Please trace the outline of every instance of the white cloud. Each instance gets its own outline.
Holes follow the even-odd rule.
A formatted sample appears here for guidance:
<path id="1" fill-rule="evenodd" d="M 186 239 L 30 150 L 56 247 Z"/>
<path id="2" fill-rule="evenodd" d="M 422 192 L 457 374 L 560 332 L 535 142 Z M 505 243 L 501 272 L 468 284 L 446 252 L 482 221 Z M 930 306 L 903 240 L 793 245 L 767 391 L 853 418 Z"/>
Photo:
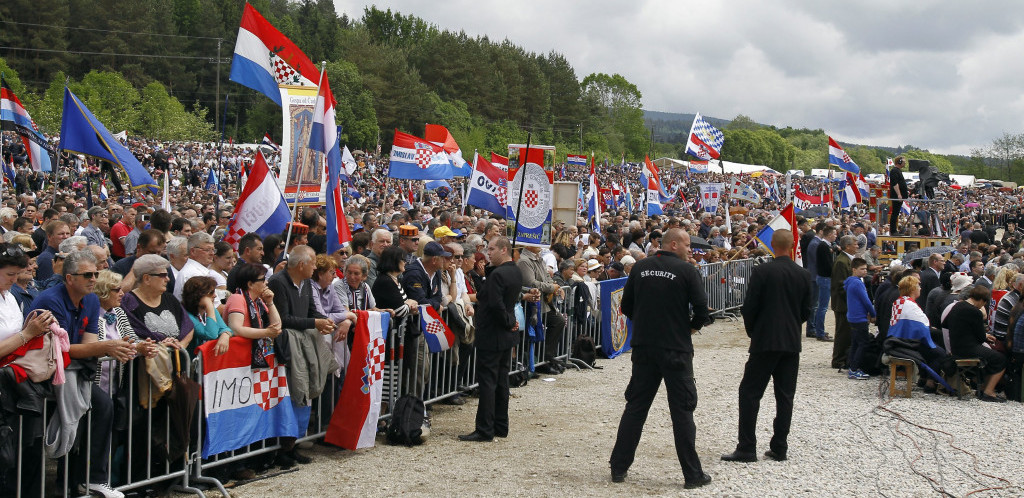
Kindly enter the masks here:
<path id="1" fill-rule="evenodd" d="M 593 72 L 620 73 L 640 88 L 646 109 L 674 112 L 695 112 L 726 119 L 742 113 L 760 122 L 783 126 L 822 128 L 838 139 L 887 146 L 911 144 L 938 152 L 966 153 L 1006 131 L 1024 131 L 1020 117 L 1024 111 L 1024 66 L 1018 62 L 1024 41 L 1024 8 L 1010 0 L 953 3 L 940 0 L 835 2 L 826 0 L 723 0 L 719 1 L 669 0 L 565 2 L 528 0 L 517 2 L 400 0 L 377 5 L 417 16 L 444 29 L 487 36 L 496 42 L 506 38 L 532 52 L 560 51 L 575 68 L 580 79 Z M 365 1 L 335 0 L 337 10 L 355 18 L 361 17 Z"/>

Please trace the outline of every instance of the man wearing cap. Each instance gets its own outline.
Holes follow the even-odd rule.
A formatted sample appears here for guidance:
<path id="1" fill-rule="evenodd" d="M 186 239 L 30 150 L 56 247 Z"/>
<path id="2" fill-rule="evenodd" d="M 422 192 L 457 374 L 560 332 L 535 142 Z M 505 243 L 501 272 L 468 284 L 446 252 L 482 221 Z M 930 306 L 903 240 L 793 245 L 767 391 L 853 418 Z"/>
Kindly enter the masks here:
<path id="1" fill-rule="evenodd" d="M 441 244 L 431 241 L 424 246 L 423 257 L 414 259 L 413 263 L 407 265 L 402 277 L 402 285 L 407 297 L 414 300 L 420 305 L 429 305 L 439 312 L 442 308 L 442 281 L 440 271 L 444 266 L 445 262 L 444 258 L 453 256 Z M 406 371 L 410 373 L 417 372 L 413 376 L 417 381 L 411 393 L 417 396 L 422 396 L 426 380 L 426 362 L 425 353 L 421 345 L 422 334 L 411 335 L 413 327 L 407 332 L 405 346 L 407 350 L 416 351 L 416 360 L 407 362 L 408 367 Z"/>
<path id="2" fill-rule="evenodd" d="M 399 228 L 399 240 L 398 238 L 399 247 L 406 253 L 406 265 L 409 266 L 415 262 L 415 254 L 418 248 L 419 235 L 419 231 L 415 226 L 409 225 L 401 225 Z"/>
<path id="3" fill-rule="evenodd" d="M 443 225 L 438 227 L 433 231 L 434 239 L 438 242 L 443 245 L 453 242 L 458 235 L 457 233 L 452 231 L 449 227 Z"/>
<path id="4" fill-rule="evenodd" d="M 302 223 L 295 222 L 291 222 L 287 225 L 284 234 L 285 238 L 290 228 L 291 231 L 291 237 L 289 247 L 285 248 L 290 252 L 294 248 L 303 245 L 307 245 L 309 226 Z"/>

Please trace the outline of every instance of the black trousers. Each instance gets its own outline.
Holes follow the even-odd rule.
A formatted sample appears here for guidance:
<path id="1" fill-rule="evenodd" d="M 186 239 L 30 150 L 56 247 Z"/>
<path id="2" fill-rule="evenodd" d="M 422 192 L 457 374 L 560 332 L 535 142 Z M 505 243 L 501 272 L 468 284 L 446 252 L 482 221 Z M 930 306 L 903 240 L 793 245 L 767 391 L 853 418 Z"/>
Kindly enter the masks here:
<path id="1" fill-rule="evenodd" d="M 509 429 L 508 407 L 509 403 L 509 375 L 511 350 L 507 349 L 495 351 L 477 348 L 477 378 L 479 385 L 479 400 L 475 423 L 475 430 L 485 436 L 492 437 L 496 434 L 507 434 Z"/>
<path id="2" fill-rule="evenodd" d="M 903 201 L 892 201 L 889 216 L 890 235 L 898 235 L 898 219 L 900 214 Z"/>
<path id="3" fill-rule="evenodd" d="M 545 326 L 544 338 L 545 342 L 544 348 L 544 361 L 551 362 L 554 358 L 558 356 L 564 342 L 564 331 L 566 324 L 565 319 L 561 313 L 554 310 L 544 314 Z"/>
<path id="4" fill-rule="evenodd" d="M 72 454 L 69 465 L 70 483 L 72 487 L 72 493 L 76 492 L 77 485 L 86 483 L 86 472 L 88 468 L 88 479 L 90 483 L 108 483 L 107 470 L 108 456 L 114 416 L 113 401 L 110 396 L 101 389 L 99 385 L 92 384 L 91 417 L 87 414 L 80 420 L 77 433 L 78 443 L 77 454 Z M 91 428 L 91 436 L 89 440 L 84 439 L 88 433 L 87 428 Z"/>
<path id="5" fill-rule="evenodd" d="M 769 380 L 773 379 L 777 411 L 773 426 L 774 432 L 769 448 L 777 453 L 785 454 L 788 448 L 787 438 L 790 430 L 799 363 L 799 352 L 761 352 L 750 354 L 744 370 L 744 374 L 739 387 L 739 423 L 737 451 L 748 453 L 756 453 L 756 426 L 760 404 Z"/>
<path id="6" fill-rule="evenodd" d="M 696 429 L 692 415 L 698 401 L 692 366 L 693 353 L 637 347 L 633 349 L 631 356 L 632 366 L 632 375 L 625 392 L 626 405 L 620 421 L 615 444 L 610 459 L 611 471 L 617 473 L 628 470 L 633 462 L 635 454 L 650 407 L 663 379 L 666 386 L 676 451 L 686 481 L 696 480 L 704 474 L 695 446 Z"/>
<path id="7" fill-rule="evenodd" d="M 845 310 L 841 312 L 837 311 L 834 312 L 836 325 L 833 346 L 833 351 L 831 364 L 832 368 L 845 368 L 848 363 L 848 355 L 852 339 L 852 334 L 850 324 L 847 319 Z"/>

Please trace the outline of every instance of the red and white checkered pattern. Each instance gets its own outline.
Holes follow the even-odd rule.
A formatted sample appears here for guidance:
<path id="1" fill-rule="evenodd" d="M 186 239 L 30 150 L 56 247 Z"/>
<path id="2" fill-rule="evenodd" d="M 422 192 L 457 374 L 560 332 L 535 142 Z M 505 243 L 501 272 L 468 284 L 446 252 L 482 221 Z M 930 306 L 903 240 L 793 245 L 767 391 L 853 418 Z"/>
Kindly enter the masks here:
<path id="1" fill-rule="evenodd" d="M 893 304 L 891 317 L 890 322 L 890 326 L 893 326 L 897 322 L 900 315 L 902 314 L 903 308 L 907 301 L 913 301 L 909 296 L 902 296 Z"/>
<path id="2" fill-rule="evenodd" d="M 273 67 L 275 79 L 280 84 L 298 84 L 295 77 L 297 73 L 290 65 L 275 54 L 271 54 L 271 59 Z"/>
<path id="3" fill-rule="evenodd" d="M 507 181 L 504 179 L 499 180 L 498 189 L 496 197 L 499 202 L 502 206 L 507 206 Z"/>
<path id="4" fill-rule="evenodd" d="M 364 374 L 362 377 L 363 384 L 361 390 L 364 394 L 368 393 L 372 384 L 382 379 L 383 365 L 385 357 L 385 339 L 378 337 L 367 345 L 367 363 L 363 370 Z"/>
<path id="5" fill-rule="evenodd" d="M 528 190 L 524 196 L 524 202 L 525 206 L 532 209 L 537 207 L 539 200 L 539 195 L 537 191 L 533 190 Z"/>
<path id="6" fill-rule="evenodd" d="M 230 245 L 236 250 L 238 249 L 238 244 L 241 238 L 247 233 L 244 229 L 236 227 L 233 218 L 228 227 L 228 232 L 222 240 Z"/>
<path id="7" fill-rule="evenodd" d="M 419 168 L 426 169 L 429 165 L 434 152 L 432 148 L 429 145 L 421 143 L 416 143 L 415 161 Z"/>
<path id="8" fill-rule="evenodd" d="M 284 396 L 288 395 L 287 380 L 284 366 L 278 366 L 274 368 L 260 369 L 254 369 L 252 375 L 254 397 L 257 404 L 264 410 L 269 410 L 278 404 Z"/>

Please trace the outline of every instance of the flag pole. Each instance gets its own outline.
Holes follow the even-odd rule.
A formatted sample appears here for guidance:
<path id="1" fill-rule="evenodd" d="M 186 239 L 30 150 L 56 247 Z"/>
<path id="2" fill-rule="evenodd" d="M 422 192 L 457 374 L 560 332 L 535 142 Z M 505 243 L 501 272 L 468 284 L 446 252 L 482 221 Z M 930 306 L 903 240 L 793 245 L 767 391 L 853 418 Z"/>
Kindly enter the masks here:
<path id="1" fill-rule="evenodd" d="M 63 141 L 63 135 L 62 133 L 58 140 L 58 146 L 56 151 L 54 164 L 51 164 L 51 168 L 53 173 L 52 185 L 53 191 L 53 198 L 51 202 L 51 206 L 57 202 L 57 172 L 60 166 L 61 158 L 61 145 Z M 68 90 L 67 86 L 70 80 L 70 76 L 67 76 L 64 84 L 65 95 Z M 63 112 L 66 112 L 66 109 L 62 109 L 62 120 L 63 118 Z"/>
<path id="2" fill-rule="evenodd" d="M 215 198 L 215 216 L 218 216 L 219 221 L 220 186 L 223 160 L 223 146 L 226 126 L 225 123 L 227 112 L 227 108 L 230 97 L 230 93 L 225 95 L 224 110 L 222 114 L 221 133 L 218 156 L 217 171 L 217 192 Z M 170 167 L 169 162 L 168 164 L 168 170 Z M 168 188 L 166 184 L 164 188 Z"/>
<path id="3" fill-rule="evenodd" d="M 516 246 L 518 235 L 518 230 L 517 226 L 519 222 L 522 203 L 522 199 L 524 195 L 523 189 L 525 184 L 525 179 L 526 173 L 525 168 L 527 163 L 524 161 L 528 160 L 528 155 L 530 148 L 532 136 L 532 132 L 528 132 L 525 154 L 526 159 L 521 159 L 525 156 L 521 153 L 520 156 L 521 180 L 519 188 L 519 195 L 517 201 L 517 206 L 515 218 L 515 222 L 513 225 L 513 235 L 512 248 Z"/>
<path id="4" fill-rule="evenodd" d="M 285 251 L 287 251 L 290 243 L 297 213 L 297 209 L 299 202 L 299 197 L 301 193 L 302 179 L 302 173 L 301 169 L 298 169 L 297 174 L 297 181 L 290 220 L 288 226 L 285 244 Z M 326 61 L 322 61 L 320 77 L 317 84 L 318 98 L 326 66 Z M 282 156 L 282 162 L 284 159 Z"/>

